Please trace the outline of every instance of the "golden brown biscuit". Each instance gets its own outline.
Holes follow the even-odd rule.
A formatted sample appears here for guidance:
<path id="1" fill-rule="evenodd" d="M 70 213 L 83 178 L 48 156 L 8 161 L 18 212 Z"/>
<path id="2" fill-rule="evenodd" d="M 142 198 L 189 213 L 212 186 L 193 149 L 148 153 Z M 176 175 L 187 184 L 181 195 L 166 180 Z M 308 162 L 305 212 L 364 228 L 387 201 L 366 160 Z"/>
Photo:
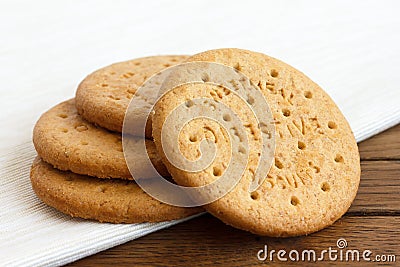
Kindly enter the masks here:
<path id="1" fill-rule="evenodd" d="M 37 196 L 46 204 L 70 216 L 97 220 L 101 222 L 120 223 L 132 223 L 157 222 L 178 219 L 193 215 L 202 211 L 200 208 L 184 208 L 176 207 L 164 204 L 152 198 L 143 191 L 132 181 L 96 179 L 86 176 L 58 170 L 54 168 L 37 157 L 34 161 L 31 170 L 31 180 L 32 186 Z"/>
<path id="2" fill-rule="evenodd" d="M 202 186 L 214 181 L 223 175 L 233 154 L 246 151 L 231 151 L 229 136 L 218 123 L 202 118 L 191 121 L 180 133 L 178 143 L 170 144 L 161 143 L 161 130 L 166 119 L 177 106 L 199 97 L 209 98 L 208 105 L 213 101 L 223 102 L 236 112 L 242 121 L 242 125 L 236 125 L 230 130 L 245 126 L 249 145 L 249 159 L 245 171 L 236 187 L 225 196 L 214 202 L 205 206 L 206 210 L 229 225 L 261 235 L 276 236 L 294 236 L 312 233 L 332 224 L 347 211 L 356 195 L 360 178 L 360 165 L 357 145 L 348 123 L 332 99 L 316 84 L 301 72 L 278 60 L 260 53 L 237 49 L 219 49 L 198 54 L 188 58 L 189 62 L 202 61 L 219 63 L 229 66 L 246 75 L 264 96 L 272 112 L 276 146 L 273 165 L 268 173 L 264 173 L 265 180 L 256 191 L 250 193 L 249 187 L 255 177 L 259 156 L 261 135 L 269 133 L 258 127 L 257 122 L 246 109 L 246 105 L 235 96 L 219 86 L 207 83 L 185 84 L 177 87 L 163 97 L 155 106 L 153 118 L 153 135 L 157 149 L 175 181 L 179 184 L 187 186 Z M 213 163 L 203 170 L 196 172 L 184 171 L 171 164 L 166 157 L 163 147 L 179 147 L 173 157 L 180 157 L 179 152 L 188 159 L 193 161 L 200 157 L 199 144 L 205 137 L 215 143 L 218 152 Z M 250 96 L 246 101 L 251 105 L 253 101 Z M 167 131 L 173 131 L 168 125 L 164 125 Z M 221 114 L 221 120 L 230 119 Z M 188 109 L 195 104 L 189 102 Z"/>
<path id="3" fill-rule="evenodd" d="M 166 68 L 183 62 L 189 56 L 177 55 L 169 56 L 156 56 L 141 58 L 123 62 L 116 63 L 98 70 L 87 76 L 80 84 L 76 93 L 76 106 L 80 115 L 87 120 L 112 131 L 122 132 L 122 126 L 126 110 L 132 97 L 136 91 L 145 81 L 153 75 Z M 151 139 L 151 122 L 146 129 L 146 137 Z"/>
<path id="4" fill-rule="evenodd" d="M 121 133 L 114 133 L 102 128 L 94 126 L 79 116 L 75 107 L 75 100 L 71 99 L 57 105 L 42 115 L 36 124 L 33 133 L 33 142 L 38 153 L 41 158 L 55 167 L 61 170 L 68 170 L 80 174 L 99 177 L 100 178 L 112 178 L 133 179 L 126 164 L 122 147 L 121 137 Z M 146 144 L 149 157 L 157 171 L 164 176 L 169 176 L 168 172 L 156 152 L 154 144 L 151 140 L 146 140 Z M 139 158 L 137 164 L 142 164 Z"/>

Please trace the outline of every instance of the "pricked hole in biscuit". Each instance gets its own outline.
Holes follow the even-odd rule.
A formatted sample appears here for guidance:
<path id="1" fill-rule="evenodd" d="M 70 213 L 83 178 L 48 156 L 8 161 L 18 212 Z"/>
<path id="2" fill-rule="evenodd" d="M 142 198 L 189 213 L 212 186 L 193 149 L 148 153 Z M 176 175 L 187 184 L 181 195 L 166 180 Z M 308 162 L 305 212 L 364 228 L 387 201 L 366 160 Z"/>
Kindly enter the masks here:
<path id="1" fill-rule="evenodd" d="M 275 78 L 276 77 L 279 75 L 278 71 L 274 69 L 271 69 L 271 76 Z"/>
<path id="2" fill-rule="evenodd" d="M 108 98 L 115 100 L 117 100 L 117 101 L 121 99 L 118 97 L 116 97 L 112 95 L 108 95 Z"/>
<path id="3" fill-rule="evenodd" d="M 81 125 L 77 125 L 76 124 L 75 129 L 79 132 L 87 131 L 88 129 L 88 127 L 86 125 L 80 124 Z"/>
<path id="4" fill-rule="evenodd" d="M 185 106 L 188 108 L 192 107 L 194 104 L 195 103 L 191 100 L 187 100 L 185 103 Z"/>
<path id="5" fill-rule="evenodd" d="M 221 176 L 222 174 L 222 170 L 218 167 L 213 167 L 213 175 L 216 176 Z"/>
<path id="6" fill-rule="evenodd" d="M 197 142 L 198 140 L 197 136 L 193 135 L 192 134 L 189 138 L 189 141 L 192 142 Z"/>
<path id="7" fill-rule="evenodd" d="M 210 78 L 208 74 L 207 73 L 203 73 L 201 77 L 201 80 L 204 82 L 209 82 L 210 80 Z"/>
<path id="8" fill-rule="evenodd" d="M 320 167 L 316 166 L 312 167 L 315 169 L 315 173 L 320 173 Z"/>
<path id="9" fill-rule="evenodd" d="M 275 187 L 276 183 L 276 181 L 274 181 L 274 177 L 272 175 L 268 174 L 265 180 L 264 185 L 267 187 L 265 188 L 271 189 Z"/>
<path id="10" fill-rule="evenodd" d="M 335 162 L 338 163 L 343 163 L 344 161 L 344 159 L 341 155 L 337 154 L 334 159 Z"/>
<path id="11" fill-rule="evenodd" d="M 63 114 L 58 114 L 58 118 L 59 117 L 64 119 L 68 117 L 68 115 L 61 113 Z"/>
<path id="12" fill-rule="evenodd" d="M 102 82 L 101 87 L 108 87 L 108 84 L 104 83 L 103 84 Z"/>
<path id="13" fill-rule="evenodd" d="M 224 114 L 223 116 L 223 120 L 227 122 L 231 121 L 231 116 L 228 114 Z"/>
<path id="14" fill-rule="evenodd" d="M 173 58 L 169 61 L 173 62 L 177 62 L 178 60 L 174 58 Z"/>
<path id="15" fill-rule="evenodd" d="M 306 144 L 304 142 L 300 141 L 298 141 L 298 149 L 303 150 L 306 148 Z"/>
<path id="16" fill-rule="evenodd" d="M 252 96 L 248 95 L 247 98 L 247 102 L 249 105 L 253 105 L 255 102 L 255 100 Z"/>
<path id="17" fill-rule="evenodd" d="M 166 68 L 171 66 L 172 65 L 167 63 L 163 65 L 165 68 L 166 66 Z"/>
<path id="18" fill-rule="evenodd" d="M 279 169 L 283 169 L 283 167 L 284 167 L 282 162 L 281 162 L 277 159 L 275 159 L 275 166 Z"/>
<path id="19" fill-rule="evenodd" d="M 328 128 L 331 129 L 336 129 L 337 128 L 337 124 L 335 123 L 336 122 L 330 121 L 328 123 Z"/>
<path id="20" fill-rule="evenodd" d="M 134 65 L 137 66 L 141 65 L 141 63 L 139 62 L 135 62 Z"/>
<path id="21" fill-rule="evenodd" d="M 283 110 L 282 108 L 282 113 L 285 117 L 289 117 L 291 113 L 289 109 L 284 108 Z"/>
<path id="22" fill-rule="evenodd" d="M 246 154 L 246 150 L 243 146 L 239 146 L 238 151 L 238 152 L 242 154 Z"/>
<path id="23" fill-rule="evenodd" d="M 87 141 L 81 141 L 80 144 L 85 146 L 89 144 Z"/>
<path id="24" fill-rule="evenodd" d="M 238 71 L 241 71 L 242 69 L 241 65 L 238 63 L 237 62 L 234 66 L 234 69 Z"/>
<path id="25" fill-rule="evenodd" d="M 306 91 L 304 94 L 305 98 L 310 99 L 313 97 L 312 93 L 310 91 Z"/>
<path id="26" fill-rule="evenodd" d="M 251 199 L 256 200 L 258 200 L 260 197 L 260 193 L 259 195 L 258 191 L 255 191 L 250 194 Z"/>
<path id="27" fill-rule="evenodd" d="M 323 184 L 322 182 L 321 189 L 322 191 L 326 192 L 330 191 L 330 184 L 326 182 L 324 182 Z"/>
<path id="28" fill-rule="evenodd" d="M 296 206 L 300 204 L 300 203 L 299 199 L 295 196 L 292 196 L 290 201 L 291 205 Z"/>
<path id="29" fill-rule="evenodd" d="M 68 129 L 64 128 L 63 128 L 60 130 L 64 133 L 68 133 Z"/>
<path id="30" fill-rule="evenodd" d="M 105 193 L 106 192 L 106 188 L 102 186 L 101 185 L 98 189 L 98 192 Z"/>

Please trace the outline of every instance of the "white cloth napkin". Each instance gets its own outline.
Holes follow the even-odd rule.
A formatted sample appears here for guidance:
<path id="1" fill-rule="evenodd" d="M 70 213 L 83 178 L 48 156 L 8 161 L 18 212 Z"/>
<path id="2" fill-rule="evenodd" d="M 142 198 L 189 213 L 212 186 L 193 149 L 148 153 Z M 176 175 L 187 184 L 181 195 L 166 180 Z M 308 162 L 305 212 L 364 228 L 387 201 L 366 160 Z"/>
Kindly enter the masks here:
<path id="1" fill-rule="evenodd" d="M 292 1 L 248 1 L 244 2 L 206 0 L 201 2 L 164 0 L 159 2 L 122 0 L 105 3 L 98 1 L 27 1 L 23 4 L 12 0 L 3 2 L 0 11 L 0 64 L 2 68 L 0 72 L 0 123 L 1 127 L 0 136 L 0 266 L 55 266 L 65 264 L 150 233 L 190 219 L 151 224 L 113 225 L 70 218 L 41 203 L 33 193 L 29 180 L 29 169 L 35 153 L 30 140 L 31 130 L 40 113 L 61 101 L 72 97 L 77 84 L 88 73 L 99 67 L 118 61 L 155 54 L 190 54 L 213 48 L 226 47 L 238 47 L 262 52 L 281 59 L 304 72 L 324 88 L 337 103 L 348 120 L 359 142 L 400 122 L 400 88 L 398 84 L 398 77 L 400 62 L 400 17 L 397 13 L 399 1 L 387 1 L 383 3 L 375 1 L 308 1 L 308 5 Z"/>
<path id="2" fill-rule="evenodd" d="M 15 148 L 14 152 L 0 157 L 1 170 L 0 176 L 0 266 L 59 266 L 140 237 L 152 232 L 186 221 L 200 215 L 195 215 L 184 219 L 157 223 L 125 224 L 117 224 L 99 223 L 71 217 L 63 214 L 44 204 L 36 197 L 31 187 L 29 180 L 30 165 L 36 153 L 31 143 L 25 143 Z"/>

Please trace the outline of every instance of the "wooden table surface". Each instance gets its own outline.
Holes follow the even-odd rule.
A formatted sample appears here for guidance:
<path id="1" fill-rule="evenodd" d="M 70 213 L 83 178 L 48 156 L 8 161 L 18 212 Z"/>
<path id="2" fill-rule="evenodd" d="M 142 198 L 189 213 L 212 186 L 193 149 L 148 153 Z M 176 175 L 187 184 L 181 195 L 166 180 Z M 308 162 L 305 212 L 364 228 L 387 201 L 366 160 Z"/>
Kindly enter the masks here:
<path id="1" fill-rule="evenodd" d="M 382 259 L 391 255 L 396 255 L 396 263 L 384 263 L 388 265 L 400 265 L 400 124 L 388 130 L 359 144 L 362 171 L 360 188 L 357 196 L 349 211 L 333 225 L 321 231 L 308 236 L 280 239 L 276 238 L 260 237 L 228 226 L 208 214 L 202 216 L 189 221 L 110 249 L 70 264 L 70 266 L 106 266 L 110 265 L 127 266 L 202 266 L 206 265 L 239 266 L 259 265 L 264 262 L 257 260 L 257 252 L 268 245 L 268 250 L 277 250 L 284 249 L 288 252 L 293 249 L 301 252 L 305 249 L 319 251 L 330 248 L 337 249 L 337 239 L 344 238 L 347 242 L 347 249 L 357 249 L 362 252 L 367 249 L 372 251 L 371 259 L 375 259 L 375 255 L 380 255 Z M 263 264 L 291 266 L 296 263 L 290 261 L 284 262 L 277 260 L 275 255 L 273 263 L 267 260 Z M 367 266 L 376 266 L 377 262 L 361 262 L 351 262 L 352 265 Z M 325 261 L 317 263 L 325 265 L 346 264 L 342 261 Z"/>

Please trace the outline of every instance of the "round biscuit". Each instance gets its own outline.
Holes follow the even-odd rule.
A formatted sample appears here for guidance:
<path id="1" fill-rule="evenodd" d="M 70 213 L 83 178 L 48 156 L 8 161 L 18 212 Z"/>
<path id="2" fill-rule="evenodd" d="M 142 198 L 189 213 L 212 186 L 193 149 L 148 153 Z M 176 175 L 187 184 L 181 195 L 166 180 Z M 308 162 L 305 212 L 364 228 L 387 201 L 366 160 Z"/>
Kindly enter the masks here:
<path id="1" fill-rule="evenodd" d="M 32 186 L 37 196 L 46 204 L 60 211 L 73 217 L 96 220 L 101 222 L 120 223 L 133 223 L 156 222 L 179 219 L 202 212 L 202 208 L 183 208 L 167 205 L 152 198 L 142 190 L 134 181 L 95 179 L 91 177 L 58 170 L 54 168 L 49 164 L 38 157 L 33 162 L 30 175 Z"/>
<path id="2" fill-rule="evenodd" d="M 153 135 L 156 147 L 173 178 L 177 183 L 186 186 L 205 186 L 221 176 L 229 163 L 229 154 L 239 152 L 230 150 L 228 136 L 218 124 L 203 118 L 194 120 L 181 130 L 177 144 L 167 144 L 171 147 L 177 146 L 176 157 L 184 156 L 190 160 L 195 160 L 200 156 L 199 145 L 204 138 L 215 141 L 218 153 L 213 163 L 202 171 L 194 172 L 181 170 L 169 162 L 165 154 L 161 140 L 162 127 L 168 127 L 164 123 L 175 108 L 193 98 L 207 97 L 213 100 L 227 103 L 241 118 L 243 124 L 236 127 L 246 126 L 249 143 L 249 160 L 244 173 L 236 187 L 222 198 L 205 206 L 206 210 L 229 225 L 261 235 L 274 236 L 294 236 L 312 233 L 332 224 L 347 211 L 356 195 L 360 179 L 360 160 L 356 142 L 348 122 L 331 98 L 316 84 L 298 70 L 276 59 L 260 53 L 237 49 L 219 49 L 200 53 L 189 58 L 188 62 L 202 61 L 219 63 L 233 68 L 247 76 L 254 85 L 261 91 L 269 106 L 273 116 L 275 131 L 275 146 L 274 163 L 268 173 L 264 174 L 265 179 L 256 191 L 250 193 L 249 186 L 254 178 L 259 157 L 261 128 L 257 127 L 257 121 L 245 114 L 245 104 L 230 94 L 224 93 L 224 89 L 209 83 L 194 83 L 177 86 L 161 98 L 154 107 L 153 124 Z"/>
<path id="3" fill-rule="evenodd" d="M 41 116 L 34 128 L 33 135 L 33 143 L 40 157 L 44 160 L 60 170 L 67 170 L 75 173 L 103 178 L 112 178 L 133 179 L 126 164 L 123 151 L 121 137 L 120 133 L 111 132 L 88 122 L 79 116 L 75 107 L 75 100 L 72 99 L 61 103 L 52 108 Z M 170 176 L 156 151 L 153 141 L 149 140 L 145 140 L 149 157 L 157 171 L 164 177 Z M 142 165 L 142 163 L 138 157 L 137 163 Z"/>

